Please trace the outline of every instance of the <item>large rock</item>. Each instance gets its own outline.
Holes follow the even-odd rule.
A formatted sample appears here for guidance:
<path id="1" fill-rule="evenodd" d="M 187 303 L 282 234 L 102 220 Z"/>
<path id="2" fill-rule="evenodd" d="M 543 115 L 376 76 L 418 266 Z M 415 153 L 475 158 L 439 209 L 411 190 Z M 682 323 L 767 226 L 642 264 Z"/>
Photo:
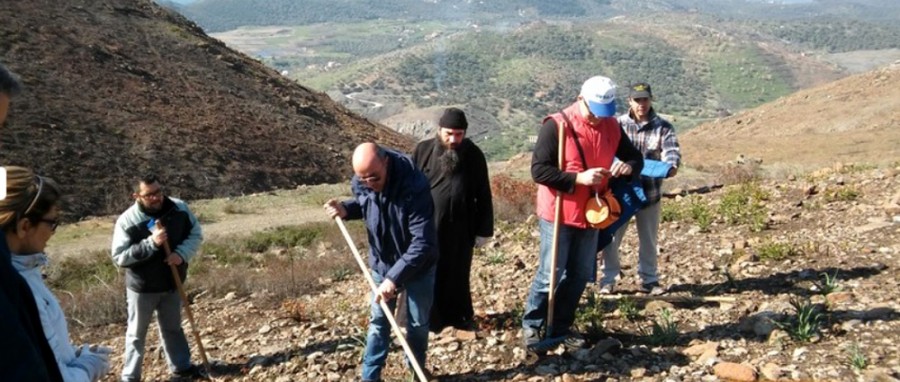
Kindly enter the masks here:
<path id="1" fill-rule="evenodd" d="M 713 367 L 715 375 L 721 379 L 730 381 L 741 382 L 752 382 L 756 380 L 757 375 L 754 369 L 746 365 L 729 362 L 721 362 Z"/>

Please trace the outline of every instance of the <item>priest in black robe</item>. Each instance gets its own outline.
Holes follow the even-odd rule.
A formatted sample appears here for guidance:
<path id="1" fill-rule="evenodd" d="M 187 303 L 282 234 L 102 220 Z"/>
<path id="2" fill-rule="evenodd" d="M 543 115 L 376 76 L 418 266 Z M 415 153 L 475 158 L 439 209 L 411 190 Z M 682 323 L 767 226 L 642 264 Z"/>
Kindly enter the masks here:
<path id="1" fill-rule="evenodd" d="M 431 312 L 430 329 L 436 333 L 449 326 L 465 330 L 475 330 L 474 313 L 470 288 L 470 274 L 474 247 L 484 245 L 493 235 L 493 217 L 492 198 L 486 160 L 482 151 L 469 139 L 465 138 L 468 123 L 464 112 L 457 108 L 447 108 L 438 122 L 439 128 L 435 137 L 422 141 L 417 145 L 413 158 L 416 164 L 428 177 L 434 202 L 434 209 L 440 256 L 437 264 L 434 301 Z"/>

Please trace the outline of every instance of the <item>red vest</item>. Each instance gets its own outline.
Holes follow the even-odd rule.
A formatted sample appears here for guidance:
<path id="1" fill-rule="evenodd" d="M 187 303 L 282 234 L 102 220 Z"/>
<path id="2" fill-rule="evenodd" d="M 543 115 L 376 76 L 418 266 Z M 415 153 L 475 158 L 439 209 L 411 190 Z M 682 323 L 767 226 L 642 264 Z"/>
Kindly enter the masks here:
<path id="1" fill-rule="evenodd" d="M 561 111 L 546 118 L 553 118 L 559 128 L 565 127 L 565 136 L 563 166 L 563 172 L 578 173 L 586 170 L 579 153 L 572 134 L 573 129 L 568 127 L 563 115 L 567 117 L 572 126 L 584 153 L 587 168 L 594 168 L 601 167 L 610 169 L 623 132 L 620 127 L 615 117 L 602 118 L 595 126 L 589 125 L 580 114 L 578 102 Z M 590 187 L 576 184 L 573 193 L 562 193 L 562 223 L 572 227 L 587 228 L 587 223 L 584 214 L 584 203 L 591 194 Z M 537 195 L 537 216 L 550 222 L 554 221 L 555 201 L 556 191 L 544 185 L 539 184 Z M 608 177 L 603 180 L 602 184 L 592 187 L 598 192 L 605 191 L 608 186 Z"/>

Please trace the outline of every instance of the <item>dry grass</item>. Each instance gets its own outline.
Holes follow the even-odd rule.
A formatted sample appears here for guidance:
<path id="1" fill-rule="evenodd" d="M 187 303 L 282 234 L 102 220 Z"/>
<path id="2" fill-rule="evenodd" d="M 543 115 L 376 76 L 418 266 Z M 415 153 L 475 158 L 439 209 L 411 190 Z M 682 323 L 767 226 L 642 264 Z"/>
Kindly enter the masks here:
<path id="1" fill-rule="evenodd" d="M 185 286 L 190 296 L 202 291 L 214 298 L 232 292 L 244 296 L 256 293 L 264 299 L 263 303 L 277 304 L 304 294 L 314 293 L 329 282 L 356 272 L 356 264 L 338 228 L 332 224 L 312 223 L 263 232 L 258 236 L 241 239 L 210 241 L 203 244 L 200 252 L 191 263 Z M 70 256 L 48 267 L 48 283 L 58 297 L 69 321 L 84 326 L 94 326 L 126 322 L 126 310 L 124 271 L 116 269 L 107 251 L 93 251 L 80 256 Z M 347 223 L 348 229 L 360 250 L 364 252 L 365 229 L 360 221 Z M 247 251 L 249 246 L 261 250 L 254 252 Z"/>
<path id="2" fill-rule="evenodd" d="M 491 185 L 493 201 L 494 215 L 496 220 L 514 221 L 518 222 L 523 221 L 534 212 L 534 207 L 536 191 L 536 187 L 534 183 L 529 180 L 517 179 L 503 174 L 492 176 Z"/>

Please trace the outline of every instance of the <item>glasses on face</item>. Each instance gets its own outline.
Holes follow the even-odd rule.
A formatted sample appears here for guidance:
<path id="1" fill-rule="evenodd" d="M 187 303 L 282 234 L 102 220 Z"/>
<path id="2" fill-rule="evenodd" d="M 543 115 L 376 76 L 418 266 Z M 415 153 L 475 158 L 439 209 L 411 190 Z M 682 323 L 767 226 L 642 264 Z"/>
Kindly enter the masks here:
<path id="1" fill-rule="evenodd" d="M 360 177 L 359 180 L 367 184 L 373 184 L 378 182 L 381 180 L 381 176 L 377 175 L 370 175 L 372 176 L 364 177 Z"/>
<path id="2" fill-rule="evenodd" d="M 139 198 L 145 199 L 158 198 L 162 196 L 162 190 L 163 189 L 159 188 L 157 190 L 143 194 L 139 194 Z"/>
<path id="3" fill-rule="evenodd" d="M 640 97 L 642 98 L 633 98 L 632 100 L 637 103 L 643 103 L 649 101 L 649 98 L 645 97 Z"/>
<path id="4" fill-rule="evenodd" d="M 50 227 L 54 233 L 59 225 L 59 219 L 51 219 L 41 218 L 37 220 L 40 222 L 47 223 Z"/>

